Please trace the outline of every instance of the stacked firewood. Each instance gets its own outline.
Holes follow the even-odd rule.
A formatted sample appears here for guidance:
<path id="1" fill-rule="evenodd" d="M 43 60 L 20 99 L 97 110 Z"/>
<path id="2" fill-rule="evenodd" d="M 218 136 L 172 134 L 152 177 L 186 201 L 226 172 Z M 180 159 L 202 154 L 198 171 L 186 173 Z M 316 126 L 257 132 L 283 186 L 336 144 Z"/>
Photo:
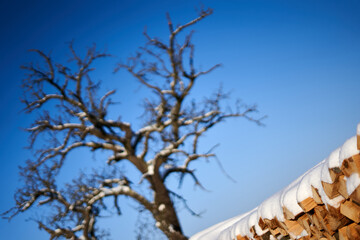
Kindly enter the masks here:
<path id="1" fill-rule="evenodd" d="M 290 239 L 313 240 L 325 239 L 338 240 L 360 240 L 360 185 L 355 188 L 349 196 L 347 185 L 347 180 L 354 174 L 360 174 L 360 155 L 356 154 L 349 158 L 344 159 L 341 166 L 329 169 L 330 176 L 333 183 L 321 182 L 324 191 L 329 199 L 340 198 L 339 207 L 334 207 L 329 204 L 325 204 L 319 193 L 319 190 L 312 186 L 312 196 L 298 203 L 303 211 L 296 215 L 283 206 L 284 221 L 280 221 L 276 217 L 272 219 L 264 219 L 260 217 L 258 224 L 263 231 L 261 236 L 256 234 L 255 225 L 249 229 L 253 236 L 245 236 L 237 235 L 237 240 L 262 239 L 260 240 L 279 239 Z M 360 151 L 360 137 L 358 137 L 357 147 Z"/>

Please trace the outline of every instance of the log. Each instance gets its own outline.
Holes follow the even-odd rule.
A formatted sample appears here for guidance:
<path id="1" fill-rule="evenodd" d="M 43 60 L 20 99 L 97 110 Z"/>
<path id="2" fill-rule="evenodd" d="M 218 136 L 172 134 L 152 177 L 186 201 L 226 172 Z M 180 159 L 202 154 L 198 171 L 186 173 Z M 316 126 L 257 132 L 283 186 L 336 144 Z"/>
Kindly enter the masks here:
<path id="1" fill-rule="evenodd" d="M 277 228 L 281 235 L 284 236 L 288 236 L 289 235 L 288 231 L 281 227 L 279 227 Z"/>
<path id="2" fill-rule="evenodd" d="M 321 232 L 316 226 L 312 225 L 310 226 L 312 234 L 312 238 L 310 239 L 316 239 L 316 240 L 321 238 L 322 237 L 322 233 Z"/>
<path id="3" fill-rule="evenodd" d="M 257 236 L 256 229 L 255 231 L 255 226 L 253 226 L 250 228 L 250 232 L 254 235 L 255 238 Z"/>
<path id="4" fill-rule="evenodd" d="M 309 218 L 313 226 L 314 226 L 320 231 L 324 229 L 320 221 L 315 214 L 311 214 L 313 215 L 308 215 L 311 217 Z"/>
<path id="5" fill-rule="evenodd" d="M 336 238 L 332 235 L 326 232 L 323 233 L 325 237 L 324 239 L 329 240 L 336 240 Z"/>
<path id="6" fill-rule="evenodd" d="M 342 173 L 340 168 L 339 167 L 336 167 L 329 169 L 329 173 L 333 183 L 334 182 L 337 180 L 337 179 Z"/>
<path id="7" fill-rule="evenodd" d="M 339 232 L 339 240 L 349 240 L 349 238 L 347 236 L 347 226 L 344 227 L 339 229 L 338 234 Z"/>
<path id="8" fill-rule="evenodd" d="M 257 235 L 255 228 L 255 226 L 253 226 L 250 228 L 250 232 L 254 235 L 252 236 L 256 239 L 260 239 L 260 237 L 261 236 Z"/>
<path id="9" fill-rule="evenodd" d="M 318 189 L 312 186 L 311 185 L 313 198 L 316 203 L 316 204 L 321 205 L 319 204 L 323 204 L 323 202 L 319 194 Z"/>
<path id="10" fill-rule="evenodd" d="M 341 228 L 350 223 L 350 221 L 347 217 L 343 217 L 340 219 L 339 219 L 335 217 L 330 214 L 328 214 L 327 217 L 327 221 L 331 230 L 334 231 L 336 231 Z"/>
<path id="11" fill-rule="evenodd" d="M 327 209 L 328 211 L 331 215 L 332 216 L 338 219 L 344 218 L 343 217 L 343 216 L 340 211 L 340 207 L 338 208 L 336 208 L 330 205 L 327 205 Z"/>
<path id="12" fill-rule="evenodd" d="M 343 215 L 357 223 L 359 223 L 360 221 L 360 206 L 356 204 L 351 201 L 346 201 L 343 203 L 341 203 L 340 207 L 340 211 Z"/>
<path id="13" fill-rule="evenodd" d="M 314 209 L 314 214 L 319 218 L 324 219 L 328 213 L 328 212 L 324 206 L 322 205 L 318 205 L 320 206 L 316 206 Z"/>
<path id="14" fill-rule="evenodd" d="M 346 229 L 346 233 L 349 239 L 360 239 L 360 226 L 355 223 L 351 223 L 353 224 L 348 225 Z"/>
<path id="15" fill-rule="evenodd" d="M 321 226 L 323 230 L 324 229 L 327 234 L 333 235 L 334 233 L 334 231 L 332 230 L 330 225 L 327 220 L 328 219 L 327 216 L 330 215 L 329 213 L 324 206 L 320 205 L 314 208 L 314 214 L 317 219 L 317 223 L 318 221 Z"/>
<path id="16" fill-rule="evenodd" d="M 351 157 L 354 161 L 356 165 L 358 170 L 360 170 L 360 154 L 355 154 L 357 155 L 354 155 Z"/>
<path id="17" fill-rule="evenodd" d="M 337 181 L 331 184 L 326 182 L 321 181 L 324 191 L 329 198 L 332 199 L 340 195 L 338 191 L 339 187 L 339 182 L 337 182 Z"/>
<path id="18" fill-rule="evenodd" d="M 271 238 L 270 237 L 271 233 L 269 231 L 267 232 L 261 236 L 261 240 L 270 240 Z"/>
<path id="19" fill-rule="evenodd" d="M 260 217 L 259 220 L 258 224 L 259 226 L 262 230 L 266 230 L 268 227 L 263 219 Z"/>
<path id="20" fill-rule="evenodd" d="M 296 221 L 288 220 L 284 220 L 286 221 L 284 222 L 288 230 L 288 232 L 292 234 L 293 235 L 297 236 L 301 234 L 301 232 L 305 229 Z"/>
<path id="21" fill-rule="evenodd" d="M 270 227 L 269 230 L 272 236 L 275 236 L 273 237 L 278 238 L 276 237 L 280 235 L 280 233 L 279 228 L 271 229 Z"/>
<path id="22" fill-rule="evenodd" d="M 341 167 L 341 171 L 345 174 L 346 177 L 350 177 L 351 174 L 356 173 L 360 173 L 360 156 L 358 153 L 357 155 L 353 155 L 353 156 L 349 158 L 344 160 Z"/>
<path id="23" fill-rule="evenodd" d="M 264 219 L 265 224 L 271 229 L 274 229 L 278 227 L 279 226 L 278 222 L 276 218 L 270 220 L 268 219 Z"/>
<path id="24" fill-rule="evenodd" d="M 237 240 L 248 240 L 250 239 L 246 236 L 237 235 Z"/>
<path id="25" fill-rule="evenodd" d="M 311 223 L 308 215 L 306 214 L 302 215 L 302 216 L 297 219 L 299 220 L 297 220 L 300 225 L 305 229 L 308 234 L 311 234 L 311 230 L 310 227 Z"/>
<path id="26" fill-rule="evenodd" d="M 349 196 L 347 190 L 345 176 L 343 175 L 341 175 L 338 180 L 339 182 L 339 186 L 338 191 L 345 199 L 349 198 Z"/>
<path id="27" fill-rule="evenodd" d="M 351 194 L 349 197 L 351 200 L 359 205 L 360 205 L 360 187 L 358 186 Z"/>
<path id="28" fill-rule="evenodd" d="M 284 236 L 285 236 L 289 235 L 287 227 L 284 222 L 278 221 L 279 225 L 280 233 Z"/>
<path id="29" fill-rule="evenodd" d="M 295 215 L 289 210 L 284 206 L 283 207 L 283 211 L 285 218 L 289 220 L 293 220 L 300 216 L 302 214 L 304 213 L 300 213 L 297 215 Z"/>
<path id="30" fill-rule="evenodd" d="M 332 235 L 326 232 L 323 233 L 325 237 L 324 239 L 327 240 L 336 240 L 336 238 Z"/>
<path id="31" fill-rule="evenodd" d="M 309 197 L 304 200 L 298 203 L 300 207 L 305 211 L 303 212 L 308 212 L 313 209 L 317 206 L 318 206 L 314 199 L 310 197 Z"/>

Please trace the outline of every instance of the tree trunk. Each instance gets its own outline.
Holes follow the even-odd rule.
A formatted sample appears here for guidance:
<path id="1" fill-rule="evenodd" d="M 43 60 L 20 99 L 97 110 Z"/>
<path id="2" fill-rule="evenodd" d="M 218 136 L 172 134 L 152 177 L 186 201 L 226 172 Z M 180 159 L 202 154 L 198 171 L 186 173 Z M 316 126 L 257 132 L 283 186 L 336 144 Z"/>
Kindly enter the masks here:
<path id="1" fill-rule="evenodd" d="M 153 175 L 151 181 L 153 187 L 154 193 L 154 198 L 156 209 L 153 210 L 152 213 L 156 221 L 156 226 L 163 231 L 166 236 L 171 240 L 187 240 L 188 238 L 184 235 L 176 212 L 174 206 L 173 202 L 171 200 L 169 193 L 162 180 L 159 176 Z"/>

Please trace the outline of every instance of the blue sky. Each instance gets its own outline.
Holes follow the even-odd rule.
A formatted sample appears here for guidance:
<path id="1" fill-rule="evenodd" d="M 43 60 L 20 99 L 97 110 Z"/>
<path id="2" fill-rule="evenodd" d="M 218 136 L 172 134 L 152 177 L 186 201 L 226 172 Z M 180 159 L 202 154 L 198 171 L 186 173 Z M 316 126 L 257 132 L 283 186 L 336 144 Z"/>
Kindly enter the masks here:
<path id="1" fill-rule="evenodd" d="M 250 210 L 326 157 L 333 150 L 356 133 L 356 126 L 360 121 L 360 14 L 360 1 L 290 0 L 169 1 L 23 1 L 0 2 L 0 46 L 1 86 L 0 91 L 1 113 L 0 158 L 2 162 L 0 172 L 2 195 L 0 199 L 0 211 L 5 211 L 13 205 L 13 193 L 21 183 L 18 177 L 18 167 L 31 157 L 31 153 L 24 148 L 27 144 L 27 134 L 20 129 L 30 125 L 32 117 L 21 112 L 21 80 L 24 75 L 19 66 L 33 60 L 34 56 L 26 51 L 32 48 L 37 48 L 51 53 L 54 58 L 64 62 L 68 55 L 66 43 L 74 39 L 76 48 L 82 51 L 93 43 L 116 56 L 98 63 L 96 78 L 103 80 L 104 89 L 118 88 L 121 104 L 117 110 L 126 120 L 136 121 L 141 112 L 139 108 L 144 92 L 135 81 L 123 73 L 111 74 L 116 62 L 126 58 L 145 42 L 141 33 L 146 25 L 149 34 L 166 39 L 167 33 L 165 13 L 169 11 L 175 23 L 182 23 L 196 16 L 195 8 L 201 4 L 214 9 L 214 14 L 195 26 L 196 64 L 203 69 L 217 63 L 222 63 L 224 67 L 198 81 L 194 94 L 205 95 L 222 84 L 224 88 L 232 92 L 233 99 L 240 98 L 250 104 L 257 103 L 262 114 L 267 114 L 266 127 L 258 127 L 242 119 L 229 121 L 207 133 L 202 142 L 204 148 L 220 142 L 217 153 L 225 169 L 237 182 L 232 182 L 222 174 L 215 162 L 197 164 L 199 177 L 210 192 L 193 189 L 190 180 L 187 184 L 191 187 L 181 190 L 192 208 L 199 211 L 206 210 L 202 218 L 191 217 L 185 210 L 179 213 L 185 233 L 191 235 L 215 223 Z M 16 217 L 11 223 L 0 219 L 0 239 L 47 239 L 47 235 L 37 229 L 36 224 L 26 220 L 31 214 Z M 113 239 L 134 239 L 133 227 L 136 220 L 136 215 L 132 204 L 124 202 L 123 215 L 112 219 L 103 219 L 103 224 L 113 232 Z M 75 165 L 79 167 L 82 160 L 72 159 Z M 77 172 L 69 171 L 68 175 L 64 174 L 65 179 Z M 66 167 L 71 170 L 71 161 Z"/>

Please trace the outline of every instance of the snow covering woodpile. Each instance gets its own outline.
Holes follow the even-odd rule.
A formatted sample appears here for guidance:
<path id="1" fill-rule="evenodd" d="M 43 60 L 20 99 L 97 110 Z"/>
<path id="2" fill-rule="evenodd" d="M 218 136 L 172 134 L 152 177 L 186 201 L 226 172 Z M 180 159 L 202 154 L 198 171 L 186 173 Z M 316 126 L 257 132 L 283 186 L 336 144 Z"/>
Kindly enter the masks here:
<path id="1" fill-rule="evenodd" d="M 216 240 L 283 239 L 300 239 L 304 240 L 327 239 L 360 239 L 360 169 L 360 125 L 359 123 L 356 136 L 349 139 L 340 147 L 334 151 L 325 159 L 297 179 L 285 188 L 269 198 L 256 208 L 249 212 L 222 222 L 192 236 L 189 240 Z"/>

